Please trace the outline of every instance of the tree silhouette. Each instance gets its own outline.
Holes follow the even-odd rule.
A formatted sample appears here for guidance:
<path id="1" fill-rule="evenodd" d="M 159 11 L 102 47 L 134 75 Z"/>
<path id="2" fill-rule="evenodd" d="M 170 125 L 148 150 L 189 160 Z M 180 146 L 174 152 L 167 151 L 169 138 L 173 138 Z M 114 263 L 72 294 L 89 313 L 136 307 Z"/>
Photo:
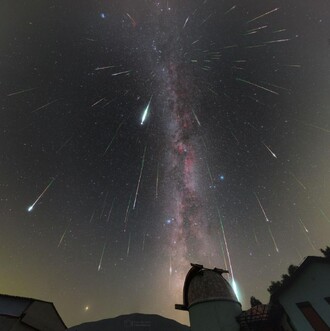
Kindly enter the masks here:
<path id="1" fill-rule="evenodd" d="M 262 302 L 254 297 L 255 296 L 251 296 L 250 301 L 251 308 L 256 306 L 258 305 L 262 305 Z"/>
<path id="2" fill-rule="evenodd" d="M 282 278 L 281 281 L 271 281 L 271 285 L 267 289 L 270 294 L 272 295 L 282 286 L 287 283 L 298 268 L 299 267 L 291 264 L 288 268 L 288 274 L 284 274 L 280 277 Z M 329 259 L 330 261 L 330 247 L 328 246 L 324 249 L 320 249 L 320 250 L 324 256 L 325 259 Z"/>
<path id="3" fill-rule="evenodd" d="M 282 285 L 282 282 L 280 281 L 271 281 L 271 285 L 269 286 L 267 290 L 268 290 L 268 291 L 271 295 L 275 293 Z"/>
<path id="4" fill-rule="evenodd" d="M 330 247 L 328 246 L 324 249 L 320 249 L 320 250 L 326 259 L 330 259 Z"/>

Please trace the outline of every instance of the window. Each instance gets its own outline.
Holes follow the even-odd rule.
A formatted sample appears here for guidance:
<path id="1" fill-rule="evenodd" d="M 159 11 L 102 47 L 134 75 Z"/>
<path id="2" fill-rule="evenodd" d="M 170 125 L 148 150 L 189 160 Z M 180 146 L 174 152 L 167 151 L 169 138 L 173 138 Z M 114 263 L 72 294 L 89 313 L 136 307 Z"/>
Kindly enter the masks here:
<path id="1" fill-rule="evenodd" d="M 304 302 L 300 303 L 297 303 L 297 306 L 308 321 L 315 331 L 329 331 L 330 329 L 327 325 L 322 319 L 317 312 L 312 306 L 309 302 Z"/>

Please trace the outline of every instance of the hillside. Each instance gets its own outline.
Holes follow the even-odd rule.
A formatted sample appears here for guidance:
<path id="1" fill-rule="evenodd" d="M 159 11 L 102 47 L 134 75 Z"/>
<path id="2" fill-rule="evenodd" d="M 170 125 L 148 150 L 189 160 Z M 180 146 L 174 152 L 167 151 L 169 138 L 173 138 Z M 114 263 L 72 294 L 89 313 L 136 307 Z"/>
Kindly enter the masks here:
<path id="1" fill-rule="evenodd" d="M 158 315 L 138 314 L 132 314 L 128 315 L 122 315 L 115 318 L 106 319 L 98 321 L 85 323 L 69 328 L 70 331 L 128 331 L 132 330 L 145 331 L 189 331 L 190 328 L 175 321 Z"/>

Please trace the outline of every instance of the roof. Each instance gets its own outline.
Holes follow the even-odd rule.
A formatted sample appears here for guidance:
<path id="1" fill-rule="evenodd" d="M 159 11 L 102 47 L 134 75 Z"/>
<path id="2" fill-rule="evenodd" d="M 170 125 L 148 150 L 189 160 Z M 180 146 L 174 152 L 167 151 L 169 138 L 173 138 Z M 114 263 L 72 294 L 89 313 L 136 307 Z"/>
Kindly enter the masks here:
<path id="1" fill-rule="evenodd" d="M 246 311 L 242 312 L 238 319 L 241 324 L 244 323 L 250 324 L 264 321 L 268 321 L 269 317 L 270 309 L 270 305 L 261 304 L 251 308 Z"/>
<path id="2" fill-rule="evenodd" d="M 283 284 L 281 286 L 276 292 L 271 295 L 270 301 L 276 301 L 282 293 L 283 293 L 290 287 L 291 287 L 296 280 L 310 265 L 318 263 L 330 264 L 330 259 L 324 257 L 310 256 L 309 256 L 305 258 L 305 259 L 300 265 L 297 270 L 293 273 L 287 281 Z"/>
<path id="3" fill-rule="evenodd" d="M 0 294 L 0 315 L 4 315 L 16 317 L 20 317 L 31 305 L 34 302 L 39 302 L 44 304 L 51 305 L 55 312 L 57 316 L 65 328 L 67 328 L 64 322 L 52 302 L 45 301 L 37 299 L 17 296 L 15 296 L 4 294 Z"/>
<path id="4" fill-rule="evenodd" d="M 203 267 L 203 265 L 191 264 L 192 267 L 188 273 L 185 280 L 183 292 L 183 305 L 176 305 L 176 309 L 187 310 L 194 304 L 207 301 L 224 300 L 229 301 L 233 301 L 238 302 L 235 294 L 229 283 L 223 278 L 222 273 L 228 273 L 228 271 L 216 268 L 212 269 L 208 269 Z"/>

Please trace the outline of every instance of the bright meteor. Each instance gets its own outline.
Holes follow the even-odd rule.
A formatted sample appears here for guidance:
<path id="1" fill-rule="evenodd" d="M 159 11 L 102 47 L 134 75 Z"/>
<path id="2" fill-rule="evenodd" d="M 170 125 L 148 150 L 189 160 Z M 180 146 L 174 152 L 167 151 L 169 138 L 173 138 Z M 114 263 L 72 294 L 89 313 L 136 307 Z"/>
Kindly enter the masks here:
<path id="1" fill-rule="evenodd" d="M 141 125 L 143 125 L 149 112 L 150 104 L 152 99 L 152 95 L 148 103 L 148 104 L 143 113 L 142 119 L 141 121 Z"/>
<path id="2" fill-rule="evenodd" d="M 36 204 L 42 197 L 46 192 L 55 180 L 55 179 L 54 177 L 43 191 L 38 197 L 32 205 L 27 208 L 28 212 L 31 212 Z"/>

